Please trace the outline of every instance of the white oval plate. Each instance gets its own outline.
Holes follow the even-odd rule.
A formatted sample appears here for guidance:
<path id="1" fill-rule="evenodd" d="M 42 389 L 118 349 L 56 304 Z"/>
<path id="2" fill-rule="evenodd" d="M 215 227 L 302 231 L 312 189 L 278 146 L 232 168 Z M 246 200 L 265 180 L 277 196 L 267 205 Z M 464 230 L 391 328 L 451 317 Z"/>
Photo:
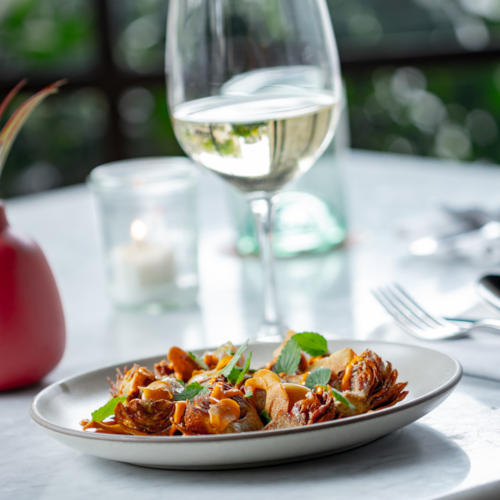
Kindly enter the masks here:
<path id="1" fill-rule="evenodd" d="M 105 403 L 110 398 L 107 377 L 115 378 L 115 365 L 67 378 L 44 389 L 33 400 L 30 411 L 32 418 L 50 435 L 67 446 L 95 456 L 149 467 L 175 469 L 224 469 L 254 467 L 314 458 L 347 450 L 367 443 L 414 422 L 435 408 L 448 397 L 462 376 L 462 368 L 456 360 L 439 352 L 415 346 L 374 341 L 337 340 L 328 342 L 329 350 L 333 352 L 348 346 L 358 353 L 370 348 L 399 371 L 398 381 L 408 381 L 409 393 L 405 400 L 391 408 L 349 418 L 291 429 L 235 434 L 200 436 L 150 437 L 90 433 L 82 431 L 79 422 Z M 253 351 L 252 367 L 262 366 L 269 360 L 278 344 L 252 344 L 248 349 Z M 165 355 L 124 363 L 130 367 L 135 362 L 151 368 Z"/>

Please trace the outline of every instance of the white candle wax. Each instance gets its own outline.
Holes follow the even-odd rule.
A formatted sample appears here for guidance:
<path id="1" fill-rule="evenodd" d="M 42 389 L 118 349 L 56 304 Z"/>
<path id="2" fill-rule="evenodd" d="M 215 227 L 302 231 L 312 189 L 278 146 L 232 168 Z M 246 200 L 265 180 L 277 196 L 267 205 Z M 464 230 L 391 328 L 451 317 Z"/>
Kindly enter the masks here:
<path id="1" fill-rule="evenodd" d="M 127 304 L 139 303 L 152 300 L 161 300 L 172 287 L 175 279 L 175 264 L 172 250 L 165 243 L 156 243 L 144 241 L 147 231 L 142 221 L 134 221 L 131 228 L 131 233 L 134 241 L 120 245 L 114 248 L 110 256 L 113 292 L 115 297 L 119 302 Z"/>

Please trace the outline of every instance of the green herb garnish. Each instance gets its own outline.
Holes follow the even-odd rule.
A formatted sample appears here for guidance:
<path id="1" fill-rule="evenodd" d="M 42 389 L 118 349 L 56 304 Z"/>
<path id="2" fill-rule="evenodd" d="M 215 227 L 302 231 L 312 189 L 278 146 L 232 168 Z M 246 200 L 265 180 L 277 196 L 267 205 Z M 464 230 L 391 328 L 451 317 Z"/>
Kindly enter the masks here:
<path id="1" fill-rule="evenodd" d="M 252 390 L 248 390 L 250 391 L 247 391 L 244 395 L 245 398 L 249 399 L 253 397 L 253 395 L 254 395 Z"/>
<path id="2" fill-rule="evenodd" d="M 324 367 L 323 368 L 319 368 L 310 373 L 306 379 L 305 386 L 310 389 L 313 390 L 316 385 L 325 386 L 329 383 L 331 376 L 331 369 Z"/>
<path id="3" fill-rule="evenodd" d="M 269 414 L 266 410 L 264 410 L 260 413 L 260 417 L 265 426 L 266 425 L 271 422 L 272 419 L 271 418 Z"/>
<path id="4" fill-rule="evenodd" d="M 190 350 L 188 353 L 191 358 L 202 368 L 205 370 L 207 370 L 209 369 L 205 362 L 198 356 L 192 352 Z"/>
<path id="5" fill-rule="evenodd" d="M 199 382 L 195 382 L 186 386 L 186 388 L 181 392 L 173 396 L 173 401 L 183 401 L 188 400 L 192 401 L 196 396 L 206 394 L 208 391 L 208 387 L 202 386 Z"/>
<path id="6" fill-rule="evenodd" d="M 354 410 L 356 409 L 354 405 L 347 399 L 337 390 L 331 387 L 326 385 L 322 385 L 321 387 L 326 391 L 330 390 L 335 399 L 336 399 L 343 404 L 347 406 L 351 409 Z"/>
<path id="7" fill-rule="evenodd" d="M 176 379 L 178 383 L 179 382 L 184 388 L 186 386 L 183 380 L 180 379 Z"/>
<path id="8" fill-rule="evenodd" d="M 231 373 L 231 372 L 236 365 L 239 360 L 239 359 L 247 347 L 248 345 L 249 340 L 247 340 L 236 352 L 230 362 L 222 369 L 217 372 L 217 375 L 224 375 L 227 379 Z"/>
<path id="9" fill-rule="evenodd" d="M 311 332 L 304 332 L 302 333 L 298 333 L 292 337 L 297 341 L 301 349 L 305 352 L 314 357 L 323 355 L 328 352 L 327 343 L 326 339 L 319 334 Z"/>
<path id="10" fill-rule="evenodd" d="M 240 384 L 243 380 L 245 375 L 247 372 L 249 368 L 253 352 L 251 350 L 250 353 L 245 363 L 235 384 L 236 385 Z"/>
<path id="11" fill-rule="evenodd" d="M 275 364 L 274 370 L 278 374 L 282 373 L 291 374 L 295 374 L 298 368 L 301 358 L 301 350 L 297 341 L 295 338 L 298 335 L 294 335 L 285 345 L 280 354 Z"/>
<path id="12" fill-rule="evenodd" d="M 226 378 L 228 382 L 234 385 L 236 385 L 238 379 L 242 370 L 239 367 L 235 366 L 231 371 L 229 375 Z"/>
<path id="13" fill-rule="evenodd" d="M 317 333 L 309 332 L 304 332 L 293 335 L 283 348 L 275 365 L 275 371 L 278 375 L 280 373 L 295 374 L 300 363 L 301 358 L 300 351 L 302 350 L 312 356 L 319 356 L 328 352 L 326 339 Z"/>
<path id="14" fill-rule="evenodd" d="M 123 402 L 128 398 L 126 397 L 115 397 L 109 401 L 103 406 L 92 413 L 92 420 L 96 422 L 101 422 L 107 418 L 114 414 L 115 409 L 118 403 Z"/>
<path id="15" fill-rule="evenodd" d="M 239 384 L 243 381 L 244 377 L 248 370 L 252 356 L 252 350 L 247 359 L 243 368 L 239 368 L 238 366 L 235 366 L 227 377 L 227 381 L 235 386 Z"/>

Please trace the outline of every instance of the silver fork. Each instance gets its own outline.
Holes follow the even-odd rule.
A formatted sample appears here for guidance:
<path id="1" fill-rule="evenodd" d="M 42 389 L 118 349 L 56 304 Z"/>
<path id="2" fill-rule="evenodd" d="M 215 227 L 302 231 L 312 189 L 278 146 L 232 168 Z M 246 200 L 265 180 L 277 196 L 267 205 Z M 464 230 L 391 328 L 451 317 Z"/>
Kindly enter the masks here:
<path id="1" fill-rule="evenodd" d="M 470 321 L 467 326 L 460 326 L 443 317 L 432 315 L 424 309 L 398 284 L 394 284 L 382 287 L 372 290 L 372 293 L 377 300 L 398 323 L 402 328 L 410 334 L 418 338 L 428 340 L 440 340 L 461 338 L 469 335 L 473 330 L 480 329 L 487 329 L 500 334 L 500 320 L 493 319 Z"/>

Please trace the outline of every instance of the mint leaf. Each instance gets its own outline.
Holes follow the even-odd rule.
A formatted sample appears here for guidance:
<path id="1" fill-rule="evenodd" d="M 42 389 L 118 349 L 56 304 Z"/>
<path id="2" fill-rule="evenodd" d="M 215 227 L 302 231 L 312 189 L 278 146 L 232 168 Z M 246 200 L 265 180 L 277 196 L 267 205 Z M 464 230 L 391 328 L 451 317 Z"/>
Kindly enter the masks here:
<path id="1" fill-rule="evenodd" d="M 252 351 L 250 351 L 250 353 L 247 359 L 235 384 L 236 385 L 240 384 L 243 380 L 245 375 L 247 372 L 249 368 L 252 356 Z"/>
<path id="2" fill-rule="evenodd" d="M 232 369 L 230 373 L 227 377 L 227 381 L 233 385 L 237 385 L 243 381 L 244 377 L 248 370 L 252 356 L 252 351 L 251 351 L 245 363 L 243 369 L 236 366 Z"/>
<path id="3" fill-rule="evenodd" d="M 121 402 L 123 403 L 128 397 L 115 397 L 109 401 L 103 406 L 92 413 L 92 420 L 96 422 L 101 422 L 110 416 L 114 415 L 114 411 L 118 403 Z"/>
<path id="4" fill-rule="evenodd" d="M 321 387 L 326 391 L 330 390 L 335 399 L 336 399 L 343 404 L 349 407 L 350 409 L 355 410 L 355 406 L 338 391 L 335 389 L 326 385 L 322 385 Z"/>
<path id="5" fill-rule="evenodd" d="M 266 425 L 272 420 L 269 414 L 266 410 L 264 410 L 260 413 L 260 417 L 265 426 Z"/>
<path id="6" fill-rule="evenodd" d="M 230 374 L 233 369 L 241 356 L 247 347 L 248 345 L 249 340 L 247 340 L 236 352 L 230 362 L 222 369 L 218 372 L 217 371 L 217 375 L 223 375 L 227 378 Z"/>
<path id="7" fill-rule="evenodd" d="M 205 362 L 198 356 L 192 352 L 190 350 L 188 353 L 191 358 L 204 370 L 208 370 L 209 369 Z"/>
<path id="8" fill-rule="evenodd" d="M 179 379 L 175 379 L 184 387 L 186 386 L 184 381 Z"/>
<path id="9" fill-rule="evenodd" d="M 325 338 L 319 334 L 311 332 L 304 332 L 302 333 L 298 333 L 291 338 L 297 339 L 296 340 L 301 349 L 305 352 L 314 357 L 323 355 L 328 352 L 327 342 Z"/>
<path id="10" fill-rule="evenodd" d="M 280 354 L 275 364 L 274 370 L 278 374 L 282 373 L 291 374 L 295 374 L 298 368 L 301 358 L 301 350 L 298 343 L 295 338 L 298 335 L 294 335 L 285 345 Z"/>
<path id="11" fill-rule="evenodd" d="M 254 395 L 252 390 L 248 390 L 250 391 L 247 391 L 244 395 L 245 398 L 249 399 L 253 397 L 253 395 Z"/>
<path id="12" fill-rule="evenodd" d="M 202 395 L 208 393 L 208 387 L 202 386 L 199 382 L 195 382 L 186 386 L 186 388 L 181 392 L 173 396 L 173 401 L 183 401 L 188 400 L 192 401 L 197 395 Z"/>
<path id="13" fill-rule="evenodd" d="M 347 406 L 351 409 L 354 410 L 356 409 L 354 405 L 347 399 L 338 391 L 333 388 L 331 388 L 332 393 L 335 398 L 343 404 Z"/>
<path id="14" fill-rule="evenodd" d="M 232 384 L 235 385 L 236 385 L 242 370 L 241 368 L 235 366 L 227 377 L 227 381 Z"/>
<path id="15" fill-rule="evenodd" d="M 319 368 L 310 373 L 306 379 L 305 386 L 310 389 L 313 390 L 316 385 L 325 386 L 329 383 L 331 376 L 331 369 L 324 367 L 323 368 Z"/>

